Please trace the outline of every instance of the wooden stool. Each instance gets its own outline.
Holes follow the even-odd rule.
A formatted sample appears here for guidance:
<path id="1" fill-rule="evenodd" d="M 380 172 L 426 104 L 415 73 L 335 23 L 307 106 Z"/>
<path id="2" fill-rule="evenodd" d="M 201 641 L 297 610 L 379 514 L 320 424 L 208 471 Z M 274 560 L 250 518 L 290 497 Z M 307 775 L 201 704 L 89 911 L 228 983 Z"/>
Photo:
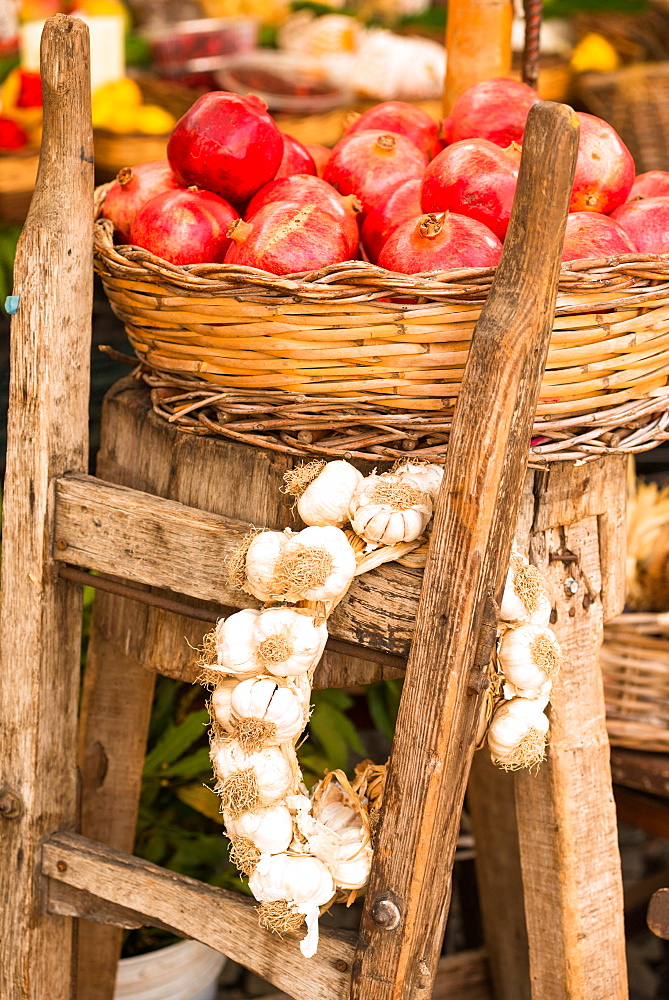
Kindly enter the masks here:
<path id="1" fill-rule="evenodd" d="M 65 1000 L 74 993 L 74 917 L 83 918 L 78 996 L 85 1000 L 111 996 L 117 935 L 85 923 L 162 927 L 213 946 L 300 1000 L 406 1000 L 434 996 L 455 844 L 496 623 L 492 598 L 501 592 L 515 529 L 558 592 L 556 628 L 569 664 L 554 694 L 550 758 L 537 774 L 513 778 L 517 833 L 511 815 L 509 782 L 478 763 L 471 791 L 480 854 L 484 909 L 501 996 L 529 996 L 527 982 L 503 967 L 508 955 L 521 953 L 518 860 L 522 874 L 534 1000 L 622 1000 L 626 996 L 621 893 L 602 691 L 595 660 L 603 619 L 619 612 L 622 601 L 624 462 L 614 456 L 582 467 L 526 473 L 527 447 L 553 316 L 559 256 L 576 148 L 572 113 L 539 105 L 528 125 L 516 206 L 496 280 L 476 329 L 455 417 L 424 578 L 392 564 L 358 579 L 329 622 L 332 639 L 318 681 L 326 686 L 398 675 L 408 655 L 404 690 L 360 935 L 324 929 L 316 958 L 304 960 L 295 944 L 259 931 L 253 903 L 129 856 L 154 669 L 189 677 L 184 635 L 202 634 L 194 622 L 251 602 L 228 584 L 223 565 L 253 521 L 278 528 L 286 522 L 278 491 L 286 459 L 226 442 L 186 437 L 148 413 L 146 394 L 125 384 L 107 402 L 100 471 L 111 483 L 85 475 L 91 276 L 92 157 L 87 86 L 87 35 L 81 23 L 58 15 L 47 24 L 43 44 L 45 133 L 37 191 L 17 258 L 16 287 L 21 303 L 12 331 L 12 378 L 3 542 L 3 596 L 0 648 L 6 683 L 0 701 L 0 809 L 3 826 L 0 853 L 5 902 L 0 948 L 0 995 L 8 1000 Z M 83 794 L 80 811 L 75 763 L 82 569 L 113 577 L 97 586 L 117 593 L 98 601 L 79 734 Z M 168 606 L 156 590 L 184 596 Z"/>

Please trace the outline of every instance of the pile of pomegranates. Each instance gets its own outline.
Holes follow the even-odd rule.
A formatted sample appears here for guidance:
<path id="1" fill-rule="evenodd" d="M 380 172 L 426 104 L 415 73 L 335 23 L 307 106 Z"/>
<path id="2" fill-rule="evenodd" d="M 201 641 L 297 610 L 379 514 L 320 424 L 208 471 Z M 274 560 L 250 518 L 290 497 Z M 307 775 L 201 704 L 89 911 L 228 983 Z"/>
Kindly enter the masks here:
<path id="1" fill-rule="evenodd" d="M 173 264 L 230 263 L 281 275 L 302 273 L 360 258 L 400 274 L 497 265 L 509 222 L 518 177 L 524 129 L 529 110 L 539 99 L 535 91 L 521 83 L 500 77 L 465 90 L 440 127 L 419 107 L 396 101 L 382 103 L 349 121 L 345 134 L 332 150 L 303 144 L 280 131 L 260 99 L 216 91 L 200 97 L 176 125 L 169 140 L 167 159 L 122 169 L 107 194 L 101 214 L 114 223 L 116 242 L 138 246 Z M 655 254 L 669 253 L 669 173 L 653 171 L 635 178 L 634 159 L 610 124 L 591 115 L 579 112 L 580 142 L 562 261 L 640 252 Z"/>

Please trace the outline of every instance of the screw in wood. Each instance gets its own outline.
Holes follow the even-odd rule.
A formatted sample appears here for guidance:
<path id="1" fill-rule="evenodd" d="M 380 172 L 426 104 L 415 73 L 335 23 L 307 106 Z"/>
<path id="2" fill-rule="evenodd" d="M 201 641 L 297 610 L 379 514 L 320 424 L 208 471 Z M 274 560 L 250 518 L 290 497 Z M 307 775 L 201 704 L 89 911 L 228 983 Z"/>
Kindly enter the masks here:
<path id="1" fill-rule="evenodd" d="M 66 862 L 62 860 L 60 860 L 56 863 L 56 867 L 58 871 L 63 872 L 67 871 L 68 866 Z"/>
<path id="2" fill-rule="evenodd" d="M 342 973 L 347 971 L 349 967 L 347 962 L 339 958 L 335 963 L 336 969 Z"/>
<path id="3" fill-rule="evenodd" d="M 371 917 L 375 924 L 382 930 L 390 930 L 394 929 L 399 925 L 401 917 L 399 909 L 396 904 L 386 898 L 380 898 L 373 903 L 371 910 Z"/>

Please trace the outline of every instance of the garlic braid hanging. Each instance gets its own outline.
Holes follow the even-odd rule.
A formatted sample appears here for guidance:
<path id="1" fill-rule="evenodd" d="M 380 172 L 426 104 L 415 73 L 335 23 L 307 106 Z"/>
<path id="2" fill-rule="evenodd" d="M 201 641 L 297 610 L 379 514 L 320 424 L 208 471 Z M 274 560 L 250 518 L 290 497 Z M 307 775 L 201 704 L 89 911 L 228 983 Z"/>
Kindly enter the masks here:
<path id="1" fill-rule="evenodd" d="M 352 786 L 341 772 L 330 774 L 308 794 L 302 782 L 295 747 L 309 719 L 312 678 L 327 641 L 326 619 L 348 590 L 354 577 L 388 561 L 405 556 L 425 544 L 423 536 L 444 471 L 440 466 L 408 462 L 387 473 L 364 477 L 346 461 L 314 462 L 286 473 L 284 490 L 295 497 L 298 512 L 308 526 L 300 532 L 264 530 L 251 535 L 231 560 L 232 581 L 264 603 L 260 610 L 245 609 L 220 620 L 204 642 L 199 681 L 213 690 L 208 705 L 211 717 L 211 757 L 233 861 L 249 879 L 249 887 L 259 903 L 260 926 L 282 933 L 308 926 L 300 948 L 307 958 L 316 952 L 319 910 L 344 894 L 349 903 L 367 882 L 372 858 L 370 807 L 377 813 L 382 793 L 381 768 L 367 765 Z M 498 708 L 491 725 L 490 744 L 498 764 L 508 766 L 508 731 L 519 732 L 518 707 L 545 690 L 555 669 L 545 631 L 537 624 L 546 611 L 542 590 L 532 574 L 513 562 L 503 608 L 522 640 L 520 622 L 536 630 L 524 640 L 536 662 L 534 672 L 512 662 L 523 656 L 510 640 L 498 656 L 508 664 L 505 692 L 512 718 L 506 725 Z M 542 711 L 531 729 L 546 732 L 548 721 Z M 515 742 L 528 746 L 527 732 Z"/>

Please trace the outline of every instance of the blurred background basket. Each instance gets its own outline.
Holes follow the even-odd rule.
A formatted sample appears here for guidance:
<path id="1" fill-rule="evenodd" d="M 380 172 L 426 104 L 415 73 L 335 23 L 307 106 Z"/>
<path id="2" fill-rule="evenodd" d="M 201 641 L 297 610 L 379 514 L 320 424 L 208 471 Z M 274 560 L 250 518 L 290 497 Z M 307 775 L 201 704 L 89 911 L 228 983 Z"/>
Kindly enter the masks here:
<path id="1" fill-rule="evenodd" d="M 23 152 L 12 154 L 0 154 L 0 218 L 4 224 L 22 223 L 26 216 L 32 195 L 39 161 L 39 153 L 32 151 Z"/>

